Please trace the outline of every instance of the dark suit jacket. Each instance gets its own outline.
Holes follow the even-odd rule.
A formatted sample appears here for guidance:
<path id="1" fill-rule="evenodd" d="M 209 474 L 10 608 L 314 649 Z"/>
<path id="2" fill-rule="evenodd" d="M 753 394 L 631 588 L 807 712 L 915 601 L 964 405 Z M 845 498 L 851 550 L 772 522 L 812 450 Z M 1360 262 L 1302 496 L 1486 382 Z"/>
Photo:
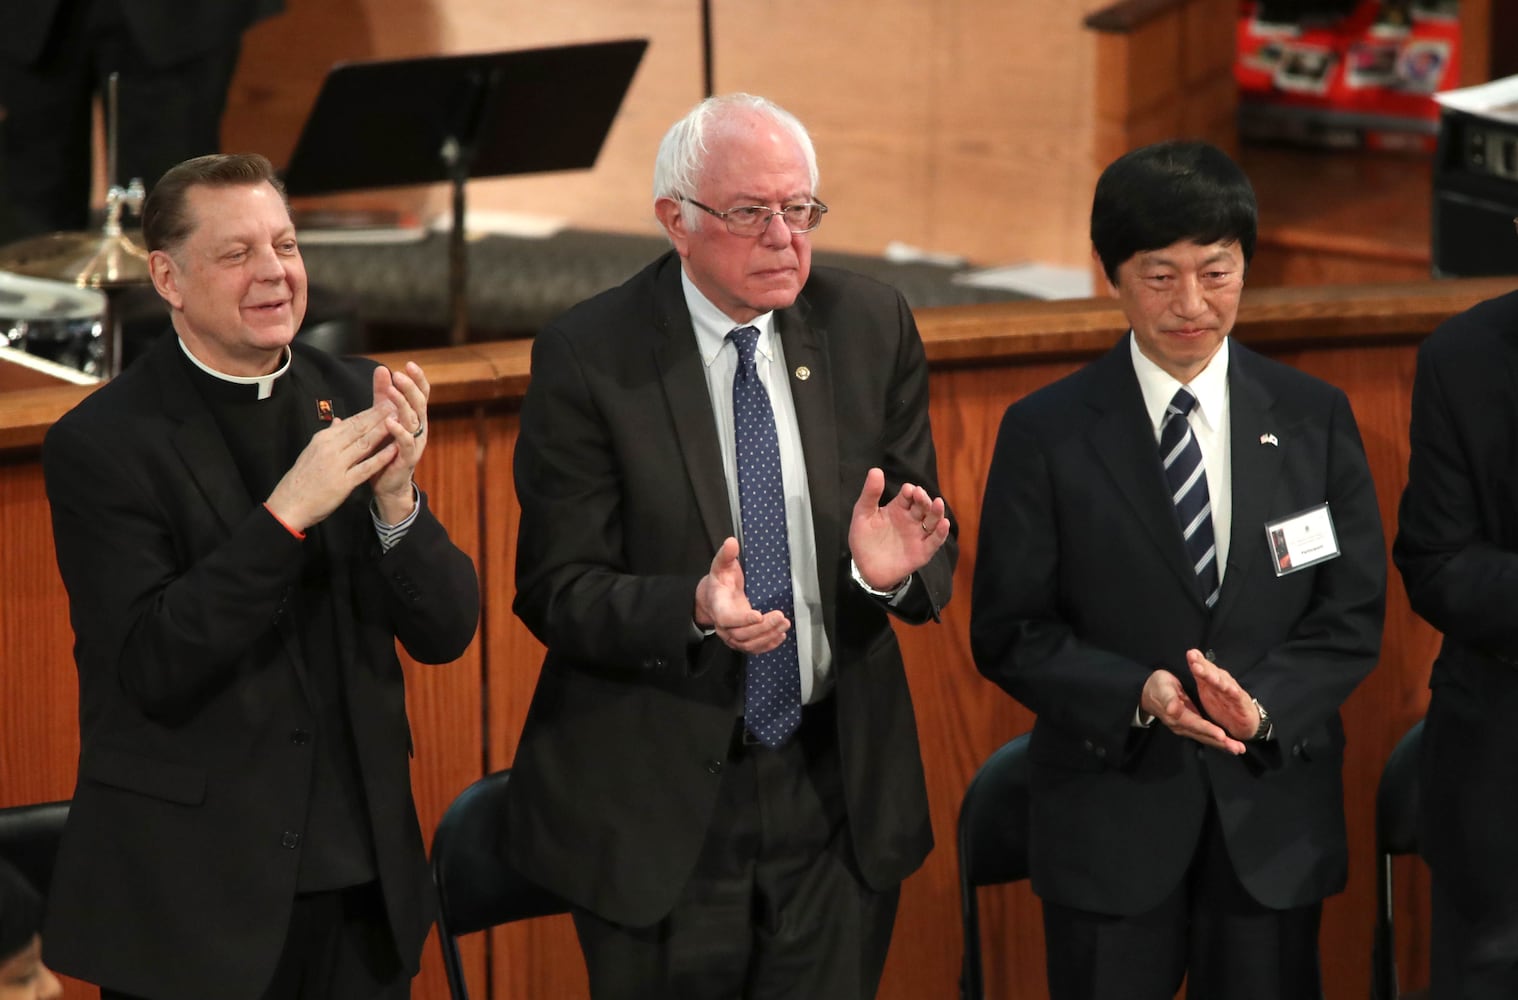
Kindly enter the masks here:
<path id="1" fill-rule="evenodd" d="M 249 496 L 215 421 L 190 380 L 175 336 L 165 336 L 127 372 L 83 401 L 50 430 L 42 452 L 60 570 L 69 594 L 80 688 L 80 772 L 52 886 L 46 931 L 49 964 L 71 975 L 157 1000 L 258 997 L 281 952 L 295 891 L 312 771 L 312 742 L 342 735 L 319 732 L 307 695 L 310 670 L 339 668 L 389 917 L 402 963 L 414 972 L 435 902 L 409 783 L 410 732 L 395 639 L 421 662 L 443 663 L 463 654 L 479 616 L 474 566 L 425 507 L 402 542 L 382 556 L 368 512 L 368 488 L 358 490 L 318 528 L 329 551 L 338 664 L 305 664 L 285 600 L 302 568 L 301 544 Z M 310 403 L 311 431 L 319 430 L 315 400 L 330 399 L 338 416 L 349 415 L 370 405 L 372 362 L 335 359 L 298 344 L 289 378 Z"/>
<path id="2" fill-rule="evenodd" d="M 1344 737 L 1337 708 L 1376 662 L 1384 608 L 1385 553 L 1376 497 L 1354 418 L 1343 392 L 1232 343 L 1229 369 L 1232 481 L 1231 539 L 1220 598 L 1210 614 L 1185 552 L 1125 337 L 1106 357 L 1009 407 L 1001 426 L 984 500 L 972 606 L 972 647 L 979 670 L 1037 713 L 1031 746 L 1031 878 L 1042 898 L 1090 911 L 1130 915 L 1156 907 L 1187 871 L 1211 794 L 1243 886 L 1266 907 L 1307 905 L 1342 888 L 1347 870 L 1340 772 Z M 1188 648 L 1201 648 L 1271 712 L 1276 738 L 1237 758 L 1176 736 L 1159 723 L 1146 730 L 1130 726 L 1145 680 L 1155 668 L 1169 669 L 1197 695 L 1184 659 Z M 1342 555 L 1277 579 L 1264 524 L 1323 502 L 1329 503 Z"/>
<path id="3" fill-rule="evenodd" d="M 108 0 L 118 6 L 133 39 L 151 62 L 162 67 L 176 64 L 232 40 L 257 21 L 283 11 L 284 0 L 121 0 Z M 0 52 L 28 66 L 41 57 L 51 30 L 66 0 L 20 0 L 7 6 L 0 35 Z"/>
<path id="4" fill-rule="evenodd" d="M 515 760 L 509 811 L 511 859 L 520 869 L 581 907 L 624 925 L 650 925 L 669 911 L 691 872 L 706 832 L 742 696 L 742 659 L 715 637 L 692 641 L 693 592 L 719 546 L 734 530 L 703 365 L 681 289 L 678 258 L 671 252 L 619 287 L 578 306 L 537 335 L 514 470 L 521 506 L 515 610 L 548 650 Z M 939 492 L 927 410 L 928 378 L 921 342 L 906 303 L 891 288 L 845 272 L 815 267 L 797 303 L 776 313 L 788 367 L 810 369 L 809 379 L 791 379 L 811 495 L 824 621 L 833 656 L 839 744 L 854 851 L 863 880 L 875 887 L 894 886 L 920 865 L 932 842 L 914 718 L 901 657 L 884 605 L 851 582 L 847 538 L 851 509 L 871 465 L 884 467 L 889 498 L 905 480 Z M 919 574 L 897 615 L 912 623 L 935 617 L 949 596 L 957 545 L 952 537 Z"/>
<path id="5" fill-rule="evenodd" d="M 1409 480 L 1401 501 L 1394 556 L 1414 610 L 1445 635 L 1429 681 L 1432 692 L 1423 739 L 1420 849 L 1440 881 L 1470 914 L 1518 912 L 1518 861 L 1512 832 L 1518 825 L 1518 755 L 1514 755 L 1514 719 L 1518 717 L 1518 295 L 1518 291 L 1478 305 L 1441 325 L 1420 347 L 1413 391 Z"/>

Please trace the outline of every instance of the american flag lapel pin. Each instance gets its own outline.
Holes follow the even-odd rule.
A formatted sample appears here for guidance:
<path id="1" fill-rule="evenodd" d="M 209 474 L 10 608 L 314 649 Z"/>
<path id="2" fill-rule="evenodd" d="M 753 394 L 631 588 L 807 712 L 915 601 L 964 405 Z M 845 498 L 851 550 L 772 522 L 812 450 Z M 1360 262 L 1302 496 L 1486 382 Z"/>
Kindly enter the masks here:
<path id="1" fill-rule="evenodd" d="M 1263 445 L 1278 446 L 1279 444 L 1277 437 L 1272 433 L 1268 432 L 1260 435 L 1259 442 Z"/>

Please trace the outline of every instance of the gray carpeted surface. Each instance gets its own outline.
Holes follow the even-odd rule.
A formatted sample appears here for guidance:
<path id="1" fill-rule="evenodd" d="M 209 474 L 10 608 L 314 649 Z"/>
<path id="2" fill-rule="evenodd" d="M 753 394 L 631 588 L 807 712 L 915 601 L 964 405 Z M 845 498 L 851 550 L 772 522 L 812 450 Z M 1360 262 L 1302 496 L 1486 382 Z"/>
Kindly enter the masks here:
<path id="1" fill-rule="evenodd" d="M 488 236 L 468 242 L 470 323 L 475 336 L 526 336 L 577 302 L 626 280 L 669 247 L 664 238 L 571 230 L 546 238 Z M 332 245 L 311 239 L 301 245 L 311 282 L 350 300 L 364 325 L 399 325 L 447 329 L 448 248 L 446 235 L 434 233 L 417 242 Z M 953 284 L 956 269 L 928 263 L 897 263 L 870 256 L 817 252 L 814 261 L 862 272 L 897 287 L 913 308 L 1024 298 L 1018 294 Z"/>

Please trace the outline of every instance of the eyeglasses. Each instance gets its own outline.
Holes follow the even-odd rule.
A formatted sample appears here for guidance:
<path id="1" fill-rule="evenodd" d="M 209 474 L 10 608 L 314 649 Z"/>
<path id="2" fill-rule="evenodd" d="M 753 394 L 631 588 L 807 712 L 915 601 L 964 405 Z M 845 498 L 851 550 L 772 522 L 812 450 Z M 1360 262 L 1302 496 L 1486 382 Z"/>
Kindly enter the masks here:
<path id="1" fill-rule="evenodd" d="M 788 205 L 779 210 L 757 205 L 736 207 L 726 211 L 718 211 L 692 198 L 680 196 L 680 201 L 685 201 L 724 221 L 729 232 L 734 235 L 745 237 L 757 237 L 767 232 L 774 218 L 780 215 L 791 234 L 807 233 L 817 228 L 828 209 L 826 205 L 818 201 L 807 202 Z"/>

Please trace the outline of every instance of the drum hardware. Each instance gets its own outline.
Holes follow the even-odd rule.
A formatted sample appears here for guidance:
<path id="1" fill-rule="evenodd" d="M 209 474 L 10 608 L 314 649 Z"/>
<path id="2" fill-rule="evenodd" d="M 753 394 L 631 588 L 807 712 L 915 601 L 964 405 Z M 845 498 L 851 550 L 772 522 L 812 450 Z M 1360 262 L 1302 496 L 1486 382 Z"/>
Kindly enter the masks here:
<path id="1" fill-rule="evenodd" d="M 121 218 L 125 208 L 139 214 L 145 195 L 143 181 L 134 178 L 125 188 L 116 183 L 118 130 L 118 73 L 111 73 L 107 85 L 107 147 L 109 188 L 106 197 L 106 219 L 102 232 L 57 233 L 31 238 L 0 248 L 0 270 L 18 275 L 69 282 L 81 289 L 98 289 L 104 292 L 105 305 L 99 321 L 107 339 L 104 375 L 110 378 L 120 373 L 122 365 L 122 337 L 118 293 L 127 287 L 151 282 L 148 251 L 122 231 Z"/>
<path id="2" fill-rule="evenodd" d="M 0 342 L 97 377 L 104 375 L 106 363 L 103 335 L 107 298 L 102 292 L 59 281 L 0 273 Z"/>

